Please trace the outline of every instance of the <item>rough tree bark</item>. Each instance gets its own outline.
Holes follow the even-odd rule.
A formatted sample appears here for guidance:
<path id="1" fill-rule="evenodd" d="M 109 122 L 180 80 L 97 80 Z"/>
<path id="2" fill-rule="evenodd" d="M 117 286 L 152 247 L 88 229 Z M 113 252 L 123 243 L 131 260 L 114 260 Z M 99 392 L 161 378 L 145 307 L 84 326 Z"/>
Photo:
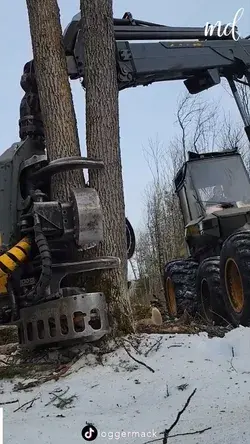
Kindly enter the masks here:
<path id="1" fill-rule="evenodd" d="M 30 28 L 34 59 L 34 64 L 41 110 L 44 126 L 46 146 L 50 160 L 68 156 L 80 155 L 80 147 L 73 101 L 67 71 L 66 59 L 64 50 L 59 8 L 56 0 L 26 0 L 28 12 Z M 76 188 L 84 186 L 84 177 L 82 171 L 75 171 L 57 175 L 53 179 L 53 196 L 61 200 L 67 200 L 70 188 Z"/>
<path id="2" fill-rule="evenodd" d="M 110 270 L 96 274 L 94 279 L 89 284 L 91 290 L 103 291 L 108 299 L 109 308 L 113 323 L 113 332 L 130 333 L 133 329 L 132 313 L 127 288 L 127 265 L 126 242 L 125 211 L 122 172 L 119 133 L 119 113 L 118 98 L 119 94 L 117 80 L 115 51 L 116 51 L 113 22 L 112 0 L 81 0 L 81 8 L 84 42 L 84 79 L 86 90 L 86 139 L 88 156 L 92 158 L 99 158 L 104 161 L 105 167 L 103 171 L 89 171 L 89 178 L 90 186 L 95 188 L 99 193 L 104 216 L 104 241 L 96 253 L 100 255 L 113 255 L 121 258 L 121 265 L 119 270 Z"/>

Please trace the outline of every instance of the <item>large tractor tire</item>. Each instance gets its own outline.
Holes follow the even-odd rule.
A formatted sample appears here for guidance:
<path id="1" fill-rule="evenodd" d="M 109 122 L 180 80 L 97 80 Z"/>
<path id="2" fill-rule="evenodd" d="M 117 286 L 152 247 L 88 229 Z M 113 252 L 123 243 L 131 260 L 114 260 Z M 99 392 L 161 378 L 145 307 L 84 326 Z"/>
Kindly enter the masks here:
<path id="1" fill-rule="evenodd" d="M 224 325 L 229 322 L 227 321 L 228 316 L 225 307 L 221 285 L 220 278 L 220 257 L 212 257 L 204 260 L 200 265 L 198 269 L 197 275 L 196 288 L 198 301 L 201 311 L 201 315 L 206 322 L 218 325 Z"/>
<path id="2" fill-rule="evenodd" d="M 198 265 L 194 260 L 189 259 L 185 260 L 177 260 L 169 262 L 165 267 L 164 280 L 164 287 L 167 309 L 169 316 L 174 317 L 179 317 L 186 311 L 193 316 L 197 313 L 198 308 L 196 292 L 196 277 Z"/>
<path id="3" fill-rule="evenodd" d="M 220 261 L 221 285 L 223 292 L 225 307 L 231 322 L 235 326 L 241 325 L 246 326 L 250 326 L 250 231 L 241 231 L 233 234 L 225 241 L 222 247 Z"/>

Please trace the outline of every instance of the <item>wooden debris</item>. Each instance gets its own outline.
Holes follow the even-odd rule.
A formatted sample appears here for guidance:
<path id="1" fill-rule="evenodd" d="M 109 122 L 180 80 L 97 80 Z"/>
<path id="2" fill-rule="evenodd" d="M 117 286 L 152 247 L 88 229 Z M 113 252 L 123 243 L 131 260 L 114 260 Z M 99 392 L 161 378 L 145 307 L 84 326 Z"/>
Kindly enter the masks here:
<path id="1" fill-rule="evenodd" d="M 2 325 L 4 326 L 0 326 L 0 345 L 3 345 L 17 343 L 19 342 L 18 334 L 18 330 L 16 326 L 10 325 Z"/>
<path id="2" fill-rule="evenodd" d="M 10 344 L 0 345 L 0 355 L 10 355 L 12 353 L 17 351 L 19 346 L 18 343 L 8 343 Z"/>

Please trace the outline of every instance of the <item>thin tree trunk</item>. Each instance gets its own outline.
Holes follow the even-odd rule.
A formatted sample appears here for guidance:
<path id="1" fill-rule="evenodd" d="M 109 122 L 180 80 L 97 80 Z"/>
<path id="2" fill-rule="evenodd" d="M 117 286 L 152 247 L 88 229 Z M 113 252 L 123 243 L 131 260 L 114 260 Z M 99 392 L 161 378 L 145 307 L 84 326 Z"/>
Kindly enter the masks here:
<path id="1" fill-rule="evenodd" d="M 34 58 L 34 63 L 41 110 L 44 127 L 46 146 L 50 160 L 68 156 L 80 155 L 80 147 L 78 135 L 76 119 L 71 91 L 67 71 L 66 59 L 64 50 L 59 8 L 56 0 L 26 0 L 27 5 Z M 69 196 L 69 192 L 70 188 L 76 188 L 84 186 L 84 179 L 82 171 L 75 171 L 57 175 L 53 178 L 52 185 L 53 196 L 61 200 L 67 200 Z"/>
<path id="2" fill-rule="evenodd" d="M 81 7 L 84 42 L 84 78 L 86 90 L 86 139 L 88 156 L 92 158 L 99 158 L 104 161 L 105 167 L 103 171 L 89 171 L 90 186 L 96 189 L 99 193 L 104 216 L 104 243 L 97 251 L 97 255 L 113 255 L 121 258 L 121 265 L 119 270 L 111 270 L 96 274 L 94 279 L 90 284 L 92 290 L 103 291 L 108 300 L 110 312 L 112 316 L 114 332 L 129 333 L 132 329 L 132 313 L 127 288 L 127 268 L 125 211 L 120 146 L 119 139 L 119 117 L 118 98 L 119 94 L 117 80 L 115 50 L 116 52 L 113 24 L 112 0 L 81 0 Z"/>

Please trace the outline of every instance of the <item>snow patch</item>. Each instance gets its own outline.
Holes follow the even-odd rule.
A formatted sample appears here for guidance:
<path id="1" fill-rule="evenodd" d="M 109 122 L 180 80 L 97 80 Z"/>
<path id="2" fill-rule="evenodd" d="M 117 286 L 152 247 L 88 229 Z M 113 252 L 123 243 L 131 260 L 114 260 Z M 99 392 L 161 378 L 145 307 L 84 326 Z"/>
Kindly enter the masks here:
<path id="1" fill-rule="evenodd" d="M 241 327 L 231 331 L 223 338 L 208 338 L 207 334 L 191 335 L 142 335 L 138 353 L 127 341 L 126 347 L 134 358 L 148 365 L 154 372 L 130 358 L 123 347 L 112 353 L 105 356 L 101 363 L 97 363 L 95 355 L 85 356 L 75 363 L 69 376 L 62 378 L 57 382 L 48 382 L 31 390 L 16 392 L 12 390 L 18 381 L 0 381 L 0 403 L 18 400 L 16 403 L 4 405 L 4 444 L 41 444 L 78 444 L 84 441 L 81 435 L 82 428 L 88 423 L 92 423 L 100 432 L 95 442 L 105 444 L 119 440 L 125 444 L 142 444 L 151 439 L 162 438 L 161 432 L 170 426 L 194 389 L 198 389 L 171 435 L 196 431 L 209 427 L 204 433 L 168 439 L 171 444 L 249 444 L 250 384 L 250 329 Z M 149 352 L 154 343 L 154 348 Z"/>

